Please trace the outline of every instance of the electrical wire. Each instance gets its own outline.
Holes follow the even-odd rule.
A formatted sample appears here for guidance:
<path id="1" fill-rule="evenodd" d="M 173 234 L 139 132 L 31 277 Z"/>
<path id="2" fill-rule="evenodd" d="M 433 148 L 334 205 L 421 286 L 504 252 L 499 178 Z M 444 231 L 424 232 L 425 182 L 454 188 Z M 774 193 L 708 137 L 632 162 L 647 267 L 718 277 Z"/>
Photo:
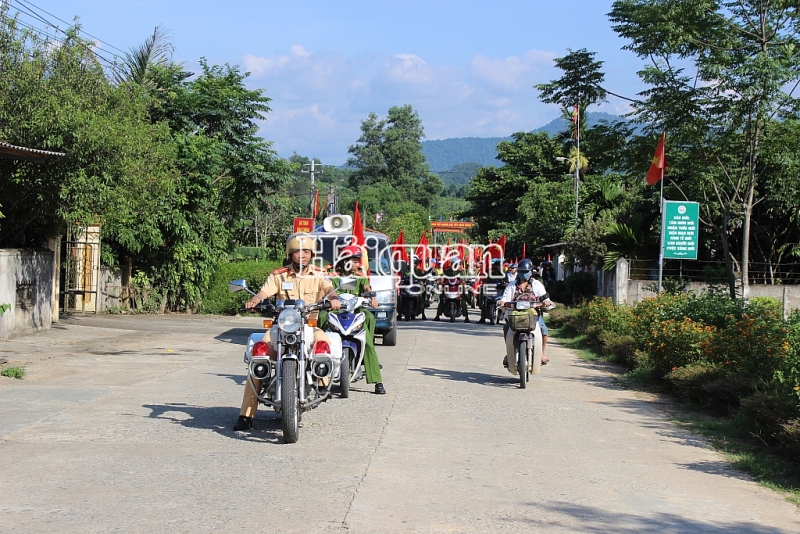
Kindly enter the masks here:
<path id="1" fill-rule="evenodd" d="M 71 24 L 58 17 L 38 6 L 27 0 L 12 0 L 10 1 L 20 2 L 44 13 L 67 25 L 71 25 Z M 124 54 L 127 54 L 127 52 L 97 37 L 92 35 L 87 32 L 82 30 L 82 34 L 83 33 L 89 37 L 118 51 Z"/>
<path id="2" fill-rule="evenodd" d="M 25 5 L 20 3 L 21 0 L 9 0 L 15 4 L 13 7 L 17 10 L 18 15 L 24 15 L 31 18 L 37 22 L 41 22 L 60 33 L 68 35 L 65 31 L 45 18 L 29 8 Z M 91 53 L 99 60 L 105 62 L 110 69 L 115 71 L 118 67 L 117 63 L 102 54 L 82 41 L 79 41 L 85 49 Z M 16 21 L 23 26 L 64 45 L 66 41 L 50 35 L 41 29 L 19 20 Z M 115 59 L 123 59 L 111 51 L 107 52 L 112 55 Z M 82 33 L 89 35 L 87 32 Z"/>

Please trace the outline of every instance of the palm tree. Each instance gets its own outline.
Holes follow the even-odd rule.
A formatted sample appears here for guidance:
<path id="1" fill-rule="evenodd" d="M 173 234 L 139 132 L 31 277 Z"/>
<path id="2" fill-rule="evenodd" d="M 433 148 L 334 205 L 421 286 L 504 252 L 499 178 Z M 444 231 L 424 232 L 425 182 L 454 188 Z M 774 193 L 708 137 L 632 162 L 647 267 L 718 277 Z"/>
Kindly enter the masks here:
<path id="1" fill-rule="evenodd" d="M 133 48 L 127 53 L 120 68 L 115 73 L 115 80 L 117 84 L 130 82 L 142 85 L 152 86 L 154 82 L 152 75 L 152 65 L 162 66 L 171 63 L 174 47 L 170 40 L 171 34 L 160 26 L 156 26 L 152 35 L 147 38 L 140 46 Z"/>
<path id="2" fill-rule="evenodd" d="M 632 219 L 629 224 L 614 222 L 608 225 L 605 232 L 607 251 L 605 256 L 603 269 L 608 271 L 615 269 L 618 258 L 628 258 L 632 260 L 639 260 L 651 257 L 653 250 L 657 248 L 658 236 L 650 230 L 649 225 L 642 214 L 638 213 Z"/>

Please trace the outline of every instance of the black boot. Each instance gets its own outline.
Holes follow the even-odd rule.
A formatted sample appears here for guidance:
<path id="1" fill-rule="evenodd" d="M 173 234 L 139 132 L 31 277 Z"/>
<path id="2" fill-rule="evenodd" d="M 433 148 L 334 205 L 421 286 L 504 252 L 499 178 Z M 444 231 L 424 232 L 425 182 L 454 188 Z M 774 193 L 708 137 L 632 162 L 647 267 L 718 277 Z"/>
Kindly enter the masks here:
<path id="1" fill-rule="evenodd" d="M 380 383 L 376 383 L 375 388 L 375 394 L 379 394 L 381 395 L 386 394 L 386 391 L 382 383 L 378 382 Z"/>
<path id="2" fill-rule="evenodd" d="M 236 423 L 234 424 L 233 429 L 235 431 L 241 431 L 248 430 L 252 428 L 252 417 L 248 417 L 240 415 Z"/>

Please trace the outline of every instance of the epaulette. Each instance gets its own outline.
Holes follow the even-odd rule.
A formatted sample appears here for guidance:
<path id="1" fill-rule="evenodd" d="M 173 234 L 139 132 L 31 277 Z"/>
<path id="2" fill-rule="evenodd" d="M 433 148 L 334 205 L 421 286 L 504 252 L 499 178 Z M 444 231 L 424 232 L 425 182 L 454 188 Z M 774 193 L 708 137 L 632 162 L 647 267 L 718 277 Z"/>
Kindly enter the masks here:
<path id="1" fill-rule="evenodd" d="M 278 268 L 272 271 L 271 275 L 277 275 L 282 274 L 289 271 L 289 268 L 287 267 L 280 267 L 282 268 Z"/>

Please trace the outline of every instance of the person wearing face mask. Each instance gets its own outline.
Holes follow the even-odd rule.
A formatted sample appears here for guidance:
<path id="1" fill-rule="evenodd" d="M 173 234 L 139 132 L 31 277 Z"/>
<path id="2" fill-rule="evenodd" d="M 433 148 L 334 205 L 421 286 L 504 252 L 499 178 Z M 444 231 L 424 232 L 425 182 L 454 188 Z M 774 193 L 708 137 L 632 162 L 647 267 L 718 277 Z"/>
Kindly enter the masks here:
<path id="1" fill-rule="evenodd" d="M 498 304 L 500 306 L 519 300 L 523 296 L 528 298 L 532 297 L 539 302 L 543 302 L 547 307 L 552 304 L 546 289 L 542 283 L 533 276 L 534 272 L 534 266 L 530 259 L 523 259 L 519 264 L 517 268 L 517 274 L 515 280 L 507 285 L 501 299 Z M 541 315 L 539 315 L 538 319 L 542 334 L 542 364 L 548 363 L 549 359 L 545 355 L 545 351 L 547 340 L 548 330 Z M 507 322 L 503 327 L 504 337 L 508 335 L 509 325 Z M 507 358 L 504 356 L 503 365 L 508 366 Z"/>
<path id="2" fill-rule="evenodd" d="M 315 252 L 315 239 L 307 234 L 295 234 L 288 239 L 286 244 L 287 258 L 291 261 L 288 265 L 275 270 L 270 274 L 262 287 L 245 305 L 245 309 L 252 309 L 262 301 L 277 295 L 281 299 L 301 299 L 308 303 L 318 302 L 334 289 L 328 277 L 321 271 L 310 265 Z M 240 415 L 233 427 L 234 432 L 251 429 L 258 405 L 258 399 L 248 380 L 245 388 Z M 330 342 L 328 336 L 319 328 L 314 328 L 314 343 L 321 341 Z M 263 340 L 267 343 L 271 357 L 277 357 L 277 351 L 271 342 L 269 329 L 265 334 Z M 339 309 L 342 305 L 334 292 L 328 296 L 332 309 Z M 254 380 L 256 387 L 260 387 L 260 381 Z"/>

